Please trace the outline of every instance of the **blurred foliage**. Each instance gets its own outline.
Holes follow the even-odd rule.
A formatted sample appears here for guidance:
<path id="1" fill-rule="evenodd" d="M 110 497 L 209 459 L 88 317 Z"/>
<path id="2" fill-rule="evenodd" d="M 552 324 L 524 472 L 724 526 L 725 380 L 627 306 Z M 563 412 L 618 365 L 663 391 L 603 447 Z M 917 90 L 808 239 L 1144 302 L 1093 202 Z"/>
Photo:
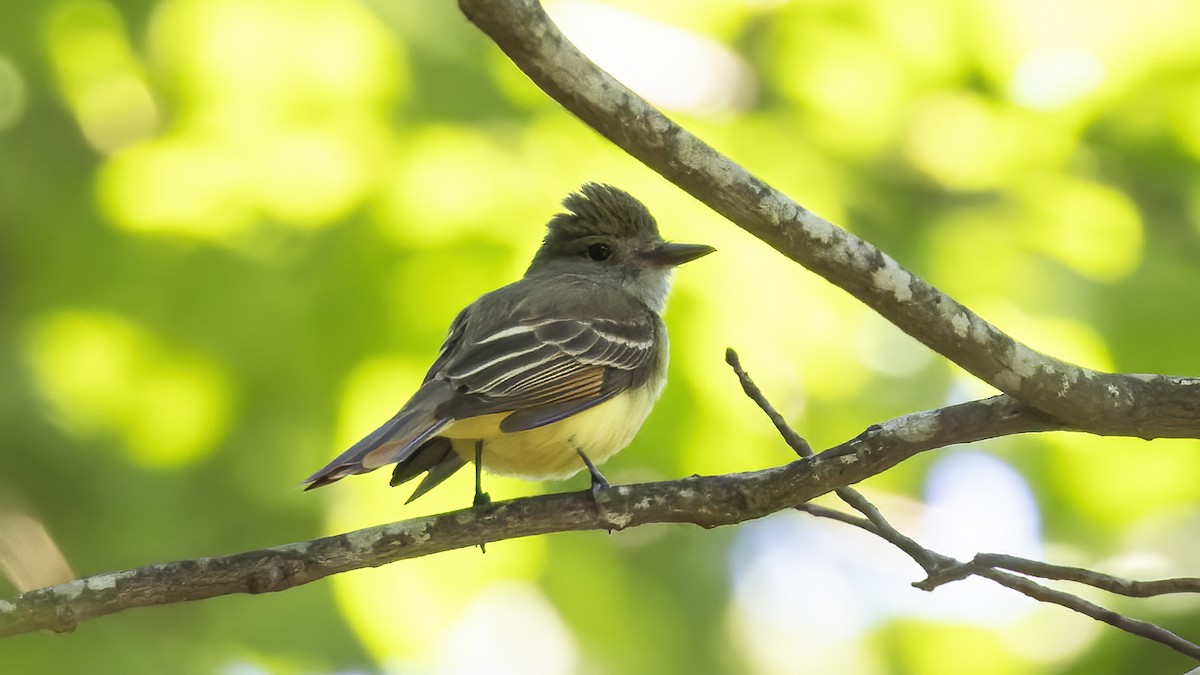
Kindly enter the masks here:
<path id="1" fill-rule="evenodd" d="M 534 88 L 449 3 L 313 0 L 7 0 L 0 38 L 0 510 L 33 517 L 79 574 L 261 547 L 469 505 L 468 471 L 408 508 L 381 473 L 303 494 L 297 482 L 393 412 L 418 383 L 454 313 L 479 294 L 519 277 L 559 199 L 589 179 L 618 184 L 646 201 L 669 238 L 715 244 L 721 253 L 681 270 L 669 314 L 674 354 L 670 387 L 635 444 L 605 469 L 616 482 L 757 469 L 789 461 L 789 454 L 721 361 L 732 345 L 766 392 L 817 447 L 839 442 L 879 420 L 989 392 L 842 293 L 762 246 L 597 137 Z M 913 0 L 895 2 L 627 0 L 612 6 L 576 1 L 550 5 L 566 31 L 603 64 L 722 150 L 814 210 L 867 238 L 1016 337 L 1082 365 L 1139 372 L 1200 373 L 1200 5 L 1182 0 L 1133 3 Z M 87 623 L 73 636 L 28 635 L 0 640 L 4 672 L 959 673 L 1183 672 L 1190 664 L 1167 650 L 977 583 L 917 593 L 919 570 L 896 551 L 850 528 L 785 514 L 713 533 L 673 526 L 537 537 L 356 572 L 279 594 L 137 610 Z M 864 487 L 904 530 L 956 556 L 984 549 L 1031 555 L 1137 577 L 1195 574 L 1200 552 L 1200 443 L 1048 434 L 929 453 L 872 480 Z M 1117 601 L 1116 608 L 1200 637 L 1200 610 L 1193 599 Z M 582 488 L 584 478 L 546 486 L 488 478 L 494 498 Z"/>

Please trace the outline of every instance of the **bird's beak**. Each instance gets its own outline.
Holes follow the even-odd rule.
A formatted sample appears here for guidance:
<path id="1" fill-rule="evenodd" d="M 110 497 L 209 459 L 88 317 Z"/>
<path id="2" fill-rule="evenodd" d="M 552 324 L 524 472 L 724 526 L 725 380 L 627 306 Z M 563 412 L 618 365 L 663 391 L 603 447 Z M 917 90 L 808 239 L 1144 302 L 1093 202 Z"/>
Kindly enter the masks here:
<path id="1" fill-rule="evenodd" d="M 665 242 L 643 253 L 645 259 L 655 265 L 674 267 L 699 258 L 715 251 L 713 247 L 705 245 Z"/>

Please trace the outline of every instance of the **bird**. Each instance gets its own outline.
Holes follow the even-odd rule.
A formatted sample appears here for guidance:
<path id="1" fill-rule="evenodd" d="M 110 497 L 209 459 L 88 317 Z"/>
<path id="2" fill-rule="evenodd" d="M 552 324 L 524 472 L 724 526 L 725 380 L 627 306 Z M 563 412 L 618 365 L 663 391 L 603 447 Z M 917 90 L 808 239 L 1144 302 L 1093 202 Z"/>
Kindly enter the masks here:
<path id="1" fill-rule="evenodd" d="M 481 471 L 533 480 L 565 479 L 588 469 L 594 496 L 610 484 L 596 467 L 630 444 L 665 387 L 669 352 L 668 334 L 662 315 L 669 294 L 673 268 L 714 252 L 711 246 L 663 241 L 650 210 L 628 193 L 608 185 L 589 182 L 563 200 L 565 211 L 550 218 L 544 238 L 522 279 L 481 296 L 458 314 L 422 384 L 393 417 L 303 481 L 306 491 L 395 463 L 390 484 L 395 487 L 425 474 L 406 504 L 425 494 L 471 461 L 475 466 L 475 506 L 491 502 L 482 489 Z"/>

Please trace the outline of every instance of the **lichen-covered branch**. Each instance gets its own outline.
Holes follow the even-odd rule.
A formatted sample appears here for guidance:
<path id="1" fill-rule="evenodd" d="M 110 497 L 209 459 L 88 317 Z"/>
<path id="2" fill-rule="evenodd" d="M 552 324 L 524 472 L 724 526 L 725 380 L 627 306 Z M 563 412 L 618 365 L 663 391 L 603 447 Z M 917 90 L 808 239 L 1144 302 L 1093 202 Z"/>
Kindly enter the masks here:
<path id="1" fill-rule="evenodd" d="M 678 125 L 595 65 L 566 39 L 535 0 L 459 0 L 460 9 L 542 90 L 612 142 L 719 213 L 795 261 L 841 287 L 912 336 L 976 376 L 1008 394 L 1063 421 L 1066 425 L 1090 432 L 1141 437 L 1200 437 L 1200 379 L 1101 373 L 1069 364 L 1018 342 L 909 271 L 875 247 L 804 208 Z"/>
<path id="2" fill-rule="evenodd" d="M 690 523 L 709 528 L 754 519 L 801 504 L 820 495 L 872 476 L 922 451 L 999 436 L 1058 428 L 1042 415 L 1004 395 L 945 408 L 909 414 L 872 427 L 859 436 L 811 458 L 760 471 L 613 487 L 603 492 L 599 508 L 589 492 L 538 496 L 378 526 L 340 535 L 237 554 L 158 564 L 94 576 L 23 594 L 11 601 L 0 600 L 0 636 L 36 630 L 70 631 L 82 621 L 131 608 L 203 599 L 226 594 L 279 591 L 343 572 L 480 544 L 555 532 L 592 529 L 613 530 L 653 523 Z"/>

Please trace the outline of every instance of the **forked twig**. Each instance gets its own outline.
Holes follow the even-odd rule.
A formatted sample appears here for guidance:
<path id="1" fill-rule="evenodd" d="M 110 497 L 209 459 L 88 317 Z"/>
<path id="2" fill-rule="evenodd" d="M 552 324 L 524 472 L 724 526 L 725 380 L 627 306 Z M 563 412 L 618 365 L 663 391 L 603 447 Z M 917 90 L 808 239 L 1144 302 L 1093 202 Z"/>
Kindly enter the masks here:
<path id="1" fill-rule="evenodd" d="M 871 532 L 901 549 L 923 568 L 927 578 L 913 583 L 916 588 L 931 591 L 941 585 L 973 576 L 984 577 L 1036 600 L 1060 605 L 1129 633 L 1161 643 L 1200 661 L 1200 646 L 1158 625 L 1132 618 L 1102 607 L 1073 594 L 1047 587 L 1027 577 L 1034 576 L 1049 579 L 1073 581 L 1136 598 L 1171 593 L 1200 592 L 1200 578 L 1184 578 L 1149 581 L 1133 581 L 1080 568 L 1059 566 L 1012 556 L 990 553 L 977 554 L 970 562 L 963 562 L 928 549 L 894 528 L 874 505 L 855 489 L 841 486 L 834 491 L 845 502 L 866 517 L 861 518 L 824 506 L 806 503 L 795 508 L 812 515 L 836 520 Z M 738 377 L 744 391 L 768 416 L 787 444 L 803 457 L 814 457 L 811 446 L 794 430 L 771 404 L 743 368 L 735 351 L 728 348 L 725 358 Z"/>

